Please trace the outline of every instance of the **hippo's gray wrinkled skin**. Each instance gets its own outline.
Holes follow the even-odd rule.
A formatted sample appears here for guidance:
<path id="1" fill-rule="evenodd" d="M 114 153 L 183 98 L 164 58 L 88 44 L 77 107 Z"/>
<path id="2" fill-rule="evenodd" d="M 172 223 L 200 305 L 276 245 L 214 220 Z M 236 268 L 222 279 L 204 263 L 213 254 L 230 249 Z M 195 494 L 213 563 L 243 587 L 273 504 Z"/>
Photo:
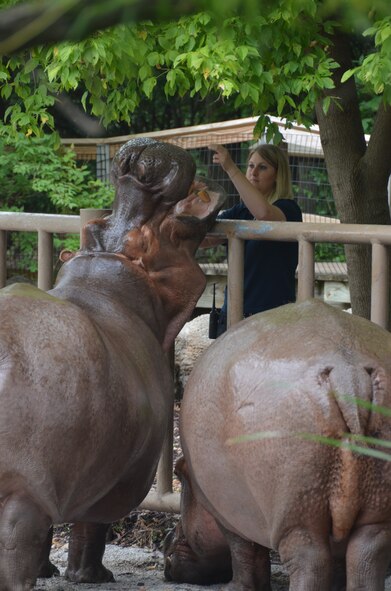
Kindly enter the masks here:
<path id="1" fill-rule="evenodd" d="M 49 529 L 52 523 L 75 523 L 69 550 L 68 578 L 77 582 L 99 582 L 113 577 L 101 564 L 107 524 L 122 517 L 143 500 L 152 483 L 168 422 L 173 391 L 172 379 L 166 354 L 182 325 L 187 321 L 205 285 L 205 279 L 194 259 L 195 250 L 214 221 L 223 201 L 222 191 L 193 183 L 195 168 L 192 158 L 180 148 L 145 139 L 126 143 L 115 158 L 113 172 L 116 194 L 112 216 L 86 224 L 80 251 L 73 256 L 67 255 L 54 289 L 47 293 L 29 285 L 17 284 L 1 290 L 0 305 L 0 591 L 24 591 L 33 587 L 38 575 L 50 575 L 53 571 L 47 558 Z"/>
<path id="2" fill-rule="evenodd" d="M 224 533 L 232 554 L 233 574 L 230 589 L 244 591 L 259 589 L 257 563 L 254 552 L 257 546 L 277 550 L 289 574 L 291 591 L 335 591 L 345 589 L 349 591 L 383 591 L 386 570 L 391 554 L 391 462 L 351 451 L 348 447 L 327 445 L 318 438 L 330 438 L 343 444 L 363 436 L 371 438 L 370 443 L 360 443 L 365 448 L 386 451 L 377 440 L 391 441 L 391 335 L 370 321 L 344 313 L 317 300 L 292 304 L 251 317 L 231 328 L 208 349 L 197 363 L 187 383 L 181 409 L 181 440 L 192 489 L 196 499 L 216 520 Z M 194 504 L 182 504 L 182 528 L 187 532 L 194 521 Z M 376 406 L 387 407 L 389 415 L 376 411 Z M 262 590 L 270 589 L 266 579 Z M 340 568 L 346 558 L 346 568 Z"/>

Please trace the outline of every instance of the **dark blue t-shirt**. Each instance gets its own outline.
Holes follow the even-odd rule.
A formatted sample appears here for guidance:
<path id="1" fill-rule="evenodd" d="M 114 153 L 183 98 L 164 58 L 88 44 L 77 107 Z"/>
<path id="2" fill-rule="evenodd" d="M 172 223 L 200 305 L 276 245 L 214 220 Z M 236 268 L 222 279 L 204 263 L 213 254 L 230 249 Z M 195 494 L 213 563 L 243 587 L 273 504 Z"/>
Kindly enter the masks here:
<path id="1" fill-rule="evenodd" d="M 249 240 L 245 242 L 244 267 L 244 312 L 245 316 L 280 306 L 295 301 L 295 273 L 298 262 L 298 243 L 256 240 Z M 284 213 L 287 221 L 302 221 L 302 213 L 297 203 L 291 199 L 280 199 L 272 203 Z M 241 202 L 231 208 L 220 213 L 217 219 L 242 220 L 254 220 L 253 216 L 244 204 Z M 226 298 L 222 309 L 226 312 L 227 303 Z"/>

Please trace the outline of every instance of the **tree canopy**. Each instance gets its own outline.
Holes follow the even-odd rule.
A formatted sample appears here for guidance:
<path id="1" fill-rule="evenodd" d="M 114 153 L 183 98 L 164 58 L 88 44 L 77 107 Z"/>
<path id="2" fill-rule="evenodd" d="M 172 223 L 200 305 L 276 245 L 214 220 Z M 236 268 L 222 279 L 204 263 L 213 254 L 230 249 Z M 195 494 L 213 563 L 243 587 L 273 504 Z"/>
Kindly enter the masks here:
<path id="1" fill-rule="evenodd" d="M 386 103 L 391 103 L 391 18 L 384 15 L 384 4 L 380 2 L 376 9 L 352 12 L 342 3 L 334 14 L 332 3 L 313 0 L 282 0 L 273 3 L 261 2 L 258 11 L 254 5 L 250 15 L 234 16 L 236 2 L 228 3 L 227 14 L 232 14 L 222 20 L 219 12 L 200 12 L 169 21 L 139 20 L 154 15 L 166 15 L 168 6 L 174 15 L 182 6 L 181 2 L 146 2 L 118 0 L 103 10 L 101 0 L 59 0 L 55 3 L 40 2 L 30 5 L 20 4 L 2 13 L 0 39 L 5 48 L 13 37 L 9 32 L 13 10 L 25 15 L 23 21 L 25 29 L 35 10 L 46 15 L 45 23 L 62 18 L 57 26 L 37 27 L 44 43 L 3 58 L 0 71 L 0 95 L 9 105 L 4 114 L 5 122 L 16 130 L 35 135 L 55 126 L 50 109 L 61 92 L 73 93 L 82 88 L 81 103 L 88 112 L 101 119 L 104 125 L 121 120 L 131 125 L 132 114 L 143 97 L 152 98 L 158 79 L 163 79 L 166 96 L 178 95 L 204 98 L 211 92 L 236 106 L 247 105 L 260 117 L 258 127 L 260 133 L 268 123 L 267 114 L 274 114 L 309 125 L 312 121 L 316 102 L 321 99 L 326 113 L 334 96 L 326 91 L 334 89 L 333 74 L 338 66 L 330 51 L 333 36 L 343 31 L 352 36 L 364 35 L 374 41 L 367 56 L 359 54 L 353 71 L 356 78 L 369 93 L 382 96 Z M 110 29 L 98 30 L 77 43 L 71 42 L 53 43 L 58 38 L 81 38 L 100 25 L 133 20 Z M 187 4 L 193 10 L 204 2 L 191 2 Z M 343 81 L 353 74 L 349 71 L 344 73 Z M 253 4 L 247 3 L 248 12 Z M 8 22 L 8 35 L 4 38 Z"/>
<path id="2" fill-rule="evenodd" d="M 123 120 L 131 131 L 132 115 L 142 100 L 149 99 L 163 86 L 167 101 L 177 96 L 203 99 L 213 95 L 235 108 L 243 106 L 259 117 L 256 134 L 267 130 L 269 140 L 278 139 L 268 116 L 274 115 L 307 125 L 318 122 L 330 181 L 341 221 L 390 224 L 387 183 L 391 170 L 391 161 L 385 157 L 391 150 L 391 19 L 387 0 L 338 0 L 217 1 L 187 0 L 144 2 L 137 0 L 118 0 L 105 4 L 100 0 L 57 0 L 56 6 L 63 9 L 56 20 L 50 10 L 51 2 L 42 0 L 34 4 L 13 5 L 0 13 L 0 50 L 3 54 L 0 66 L 0 96 L 4 106 L 4 118 L 0 133 L 39 136 L 56 127 L 51 108 L 64 92 L 78 98 L 86 111 L 106 125 Z M 369 316 L 370 255 L 362 249 L 347 250 L 353 311 Z M 375 104 L 372 119 L 360 111 L 360 97 L 366 97 L 366 106 Z M 363 126 L 364 116 L 372 133 L 367 145 Z M 24 18 L 22 29 L 17 24 L 17 10 Z M 48 27 L 44 22 L 48 14 L 53 16 Z M 36 23 L 35 32 L 28 24 Z"/>

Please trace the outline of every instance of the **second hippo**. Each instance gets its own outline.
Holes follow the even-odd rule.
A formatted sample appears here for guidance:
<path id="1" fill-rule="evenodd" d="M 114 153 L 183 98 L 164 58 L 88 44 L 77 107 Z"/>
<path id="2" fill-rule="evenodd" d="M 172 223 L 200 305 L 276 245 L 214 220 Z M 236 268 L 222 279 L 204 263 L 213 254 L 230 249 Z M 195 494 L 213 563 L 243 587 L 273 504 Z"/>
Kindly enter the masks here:
<path id="1" fill-rule="evenodd" d="M 278 550 L 283 565 L 289 574 L 291 591 L 328 591 L 332 590 L 377 591 L 384 589 L 385 574 L 391 553 L 391 465 L 385 452 L 391 439 L 391 334 L 371 322 L 345 313 L 315 299 L 298 304 L 291 304 L 253 316 L 232 327 L 206 351 L 195 367 L 185 389 L 181 412 L 181 441 L 193 493 L 197 502 L 212 515 L 224 535 L 232 556 L 233 576 L 230 588 L 235 590 L 270 589 L 264 560 L 261 572 L 257 557 L 261 548 Z M 189 504 L 182 504 L 182 527 L 187 528 Z M 336 556 L 346 560 L 342 575 L 336 567 Z"/>

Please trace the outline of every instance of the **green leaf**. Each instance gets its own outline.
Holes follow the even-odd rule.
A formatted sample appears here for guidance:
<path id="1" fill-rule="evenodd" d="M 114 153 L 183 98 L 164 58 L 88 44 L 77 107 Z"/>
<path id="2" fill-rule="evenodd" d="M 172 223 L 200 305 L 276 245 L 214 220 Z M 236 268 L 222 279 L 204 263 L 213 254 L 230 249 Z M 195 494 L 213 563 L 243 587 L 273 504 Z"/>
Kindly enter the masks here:
<path id="1" fill-rule="evenodd" d="M 286 99 L 285 101 L 285 97 L 281 97 L 278 101 L 277 106 L 277 111 L 278 115 L 281 115 L 285 105 Z"/>
<path id="2" fill-rule="evenodd" d="M 5 85 L 1 90 L 1 95 L 6 101 L 10 97 L 12 93 L 12 89 L 11 85 Z"/>
<path id="3" fill-rule="evenodd" d="M 246 99 L 249 94 L 249 84 L 245 82 L 241 85 L 240 90 L 241 97 L 244 99 Z"/>
<path id="4" fill-rule="evenodd" d="M 157 79 L 154 77 L 150 77 L 143 82 L 142 87 L 144 94 L 149 98 L 151 97 L 153 90 L 155 87 L 157 83 Z"/>
<path id="5" fill-rule="evenodd" d="M 324 88 L 328 89 L 332 89 L 335 88 L 335 85 L 332 79 L 327 77 L 321 79 L 321 83 L 320 85 Z"/>
<path id="6" fill-rule="evenodd" d="M 85 91 L 82 96 L 81 99 L 81 103 L 85 111 L 87 111 L 86 102 L 88 97 L 88 93 L 89 92 Z"/>
<path id="7" fill-rule="evenodd" d="M 58 74 L 61 70 L 62 66 L 62 64 L 50 64 L 47 69 L 48 78 L 51 83 L 56 78 Z"/>
<path id="8" fill-rule="evenodd" d="M 330 96 L 326 96 L 323 100 L 322 107 L 324 113 L 326 116 L 329 110 L 331 100 Z"/>
<path id="9" fill-rule="evenodd" d="M 201 55 L 201 56 L 195 53 L 191 53 L 188 57 L 188 61 L 189 67 L 193 68 L 197 70 L 200 68 L 204 60 L 204 56 Z"/>
<path id="10" fill-rule="evenodd" d="M 237 51 L 238 54 L 240 59 L 243 61 L 244 61 L 249 53 L 249 47 L 245 46 L 239 46 L 236 51 Z"/>
<path id="11" fill-rule="evenodd" d="M 28 60 L 25 65 L 24 70 L 26 73 L 30 73 L 31 72 L 37 68 L 39 64 L 38 60 L 32 58 Z"/>
<path id="12" fill-rule="evenodd" d="M 350 69 L 352 70 L 347 70 L 343 73 L 341 77 L 341 81 L 342 83 L 345 82 L 354 75 L 354 69 Z"/>
<path id="13" fill-rule="evenodd" d="M 151 75 L 151 69 L 149 65 L 148 64 L 144 64 L 139 70 L 139 78 L 142 82 L 143 81 Z"/>
<path id="14" fill-rule="evenodd" d="M 148 55 L 147 60 L 149 65 L 152 67 L 157 66 L 155 65 L 159 64 L 163 63 L 163 61 L 160 54 L 159 53 L 155 51 Z"/>

